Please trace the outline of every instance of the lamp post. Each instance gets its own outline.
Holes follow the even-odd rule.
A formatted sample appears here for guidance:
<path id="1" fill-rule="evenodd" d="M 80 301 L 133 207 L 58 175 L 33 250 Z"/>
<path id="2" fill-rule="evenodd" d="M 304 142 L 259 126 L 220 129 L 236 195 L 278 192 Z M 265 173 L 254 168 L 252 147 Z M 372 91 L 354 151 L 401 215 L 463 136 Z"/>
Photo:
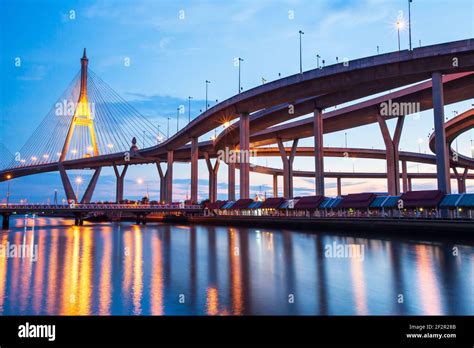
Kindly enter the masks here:
<path id="1" fill-rule="evenodd" d="M 170 122 L 170 117 L 168 117 L 167 122 L 167 139 L 169 139 Z"/>
<path id="2" fill-rule="evenodd" d="M 9 173 L 6 178 L 7 178 L 7 199 L 6 203 L 8 207 L 9 204 L 10 192 L 10 180 L 12 177 Z"/>
<path id="3" fill-rule="evenodd" d="M 408 25 L 409 29 L 409 50 L 412 50 L 412 46 L 411 29 L 411 4 L 413 0 L 408 0 L 408 7 L 409 21 Z"/>
<path id="4" fill-rule="evenodd" d="M 191 117 L 191 99 L 193 99 L 193 97 L 189 96 L 188 97 L 188 123 L 190 123 Z"/>
<path id="5" fill-rule="evenodd" d="M 175 133 L 178 133 L 179 129 L 179 115 L 180 109 L 178 106 L 177 111 L 177 132 Z"/>
<path id="6" fill-rule="evenodd" d="M 319 69 L 320 68 L 319 63 L 319 59 L 322 57 L 318 54 L 316 55 L 317 61 L 317 68 Z"/>
<path id="7" fill-rule="evenodd" d="M 242 62 L 245 60 L 239 57 L 238 60 L 238 93 L 242 92 L 241 91 L 241 62 Z"/>
<path id="8" fill-rule="evenodd" d="M 300 73 L 302 73 L 302 36 L 304 33 L 303 31 L 299 30 L 299 40 L 300 56 Z"/>
<path id="9" fill-rule="evenodd" d="M 397 28 L 398 38 L 398 51 L 402 50 L 401 49 L 400 36 L 400 30 L 403 26 L 403 22 L 401 20 L 397 20 L 396 24 Z"/>
<path id="10" fill-rule="evenodd" d="M 205 81 L 206 85 L 206 108 L 205 108 L 207 112 L 208 108 L 208 84 L 212 83 L 211 82 L 207 80 Z"/>

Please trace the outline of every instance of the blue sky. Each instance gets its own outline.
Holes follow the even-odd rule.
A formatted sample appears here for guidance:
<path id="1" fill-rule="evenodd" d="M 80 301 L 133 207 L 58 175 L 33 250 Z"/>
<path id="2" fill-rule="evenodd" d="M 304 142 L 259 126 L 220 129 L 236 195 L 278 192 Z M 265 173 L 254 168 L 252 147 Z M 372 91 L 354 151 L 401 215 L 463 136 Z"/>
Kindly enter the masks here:
<path id="1" fill-rule="evenodd" d="M 2 0 L 0 6 L 0 140 L 12 153 L 21 147 L 78 71 L 82 49 L 87 46 L 90 68 L 149 119 L 165 128 L 167 116 L 174 118 L 176 107 L 187 104 L 187 96 L 193 96 L 192 113 L 194 118 L 204 106 L 205 80 L 210 80 L 209 99 L 223 101 L 237 92 L 237 69 L 234 65 L 234 57 L 242 57 L 242 85 L 246 90 L 261 84 L 261 79 L 271 80 L 297 72 L 299 68 L 298 31 L 303 29 L 303 69 L 308 70 L 316 67 L 316 54 L 320 54 L 327 64 L 335 63 L 335 57 L 352 59 L 376 54 L 379 45 L 381 53 L 397 50 L 397 34 L 394 24 L 401 13 L 407 19 L 407 0 L 316 0 L 154 1 L 148 0 L 92 1 Z M 412 7 L 412 33 L 414 45 L 426 45 L 474 37 L 474 5 L 472 0 L 414 0 Z M 56 187 L 62 193 L 57 174 L 45 174 L 12 181 L 13 199 L 28 198 L 32 201 L 46 201 Z M 404 150 L 418 151 L 418 139 L 423 138 L 422 151 L 427 151 L 426 137 L 432 127 L 432 112 L 425 112 L 419 120 L 407 119 L 400 147 Z M 154 166 L 137 166 L 128 171 L 126 197 L 138 197 L 146 190 L 135 183 L 141 177 L 148 185 L 153 198 L 157 198 L 158 180 Z M 349 146 L 384 148 L 377 125 L 348 130 Z M 359 160 L 354 163 L 338 159 L 326 159 L 326 170 L 338 171 L 363 170 L 384 171 L 385 161 Z M 385 191 L 385 181 L 346 180 L 343 192 L 370 190 Z M 113 199 L 113 174 L 111 170 L 103 170 L 94 199 Z M 176 164 L 176 198 L 184 198 L 187 188 L 188 164 Z M 254 191 L 270 189 L 271 178 L 261 175 L 252 175 L 251 180 Z M 326 146 L 344 146 L 343 132 L 327 135 L 324 140 Z M 200 168 L 200 197 L 207 197 L 207 170 L 202 162 Z M 312 192 L 312 180 L 296 179 L 295 188 L 303 194 Z M 474 101 L 468 101 L 446 107 L 446 116 L 452 116 L 452 111 L 464 112 Z M 459 138 L 460 152 L 470 154 L 471 133 Z M 219 175 L 219 196 L 225 197 L 226 166 L 222 165 Z M 313 169 L 313 163 L 306 158 L 295 159 L 295 169 Z M 281 159 L 258 159 L 259 164 L 281 167 Z M 433 187 L 434 181 L 415 181 L 415 188 Z M 408 45 L 408 31 L 402 31 L 401 42 L 403 49 Z M 328 194 L 334 193 L 334 182 L 327 180 Z M 0 184 L 0 198 L 5 197 L 6 184 Z M 431 166 L 420 166 L 422 171 L 435 171 Z M 14 66 L 17 58 L 21 58 L 21 67 Z M 306 139 L 301 145 L 310 144 L 312 140 Z M 416 165 L 411 163 L 410 170 L 417 170 Z M 87 177 L 86 173 L 72 173 L 76 175 Z M 131 66 L 123 64 L 128 58 Z"/>

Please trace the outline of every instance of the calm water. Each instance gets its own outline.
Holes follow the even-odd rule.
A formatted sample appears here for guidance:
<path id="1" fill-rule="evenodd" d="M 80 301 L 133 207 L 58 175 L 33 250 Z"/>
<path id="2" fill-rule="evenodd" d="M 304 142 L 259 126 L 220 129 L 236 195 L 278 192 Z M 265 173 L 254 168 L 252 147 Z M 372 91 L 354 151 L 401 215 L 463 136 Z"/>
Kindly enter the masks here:
<path id="1" fill-rule="evenodd" d="M 0 314 L 48 314 L 77 315 L 101 314 L 154 315 L 226 315 L 259 314 L 320 315 L 373 314 L 474 314 L 474 246 L 468 245 L 343 237 L 328 233 L 314 234 L 277 230 L 155 224 L 139 227 L 129 223 L 101 224 L 73 227 L 70 220 L 38 218 L 26 220 L 20 219 L 12 220 L 12 230 L 0 234 L 1 246 L 24 245 L 37 246 L 38 259 L 0 256 Z M 334 250 L 354 243 L 360 253 L 346 254 L 341 257 L 330 257 L 328 249 Z M 455 245 L 460 255 L 452 256 Z M 403 304 L 397 303 L 402 294 Z"/>

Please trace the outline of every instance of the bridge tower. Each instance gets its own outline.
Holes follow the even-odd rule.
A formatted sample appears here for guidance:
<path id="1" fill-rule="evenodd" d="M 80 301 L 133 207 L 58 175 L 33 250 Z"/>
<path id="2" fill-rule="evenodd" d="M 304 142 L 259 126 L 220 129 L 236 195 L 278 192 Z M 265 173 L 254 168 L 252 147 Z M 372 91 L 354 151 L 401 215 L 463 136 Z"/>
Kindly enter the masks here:
<path id="1" fill-rule="evenodd" d="M 65 160 L 75 129 L 78 126 L 88 127 L 89 132 L 92 144 L 91 145 L 93 149 L 93 155 L 98 156 L 99 154 L 94 126 L 94 122 L 87 96 L 87 79 L 88 59 L 86 55 L 86 49 L 84 48 L 83 56 L 81 59 L 81 73 L 80 92 L 77 105 L 75 109 L 74 116 L 69 129 L 60 157 L 60 163 Z"/>

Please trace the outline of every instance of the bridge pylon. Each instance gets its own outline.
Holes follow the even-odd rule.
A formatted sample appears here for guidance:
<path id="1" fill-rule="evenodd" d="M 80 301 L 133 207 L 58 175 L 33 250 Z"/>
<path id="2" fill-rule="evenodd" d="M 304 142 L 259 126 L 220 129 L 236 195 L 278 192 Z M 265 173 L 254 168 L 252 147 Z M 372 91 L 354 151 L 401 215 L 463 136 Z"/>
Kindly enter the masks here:
<path id="1" fill-rule="evenodd" d="M 98 156 L 99 152 L 97 144 L 97 140 L 94 127 L 94 116 L 91 111 L 90 105 L 88 101 L 87 91 L 88 67 L 88 59 L 86 55 L 86 49 L 84 48 L 83 56 L 81 59 L 81 70 L 80 93 L 71 124 L 69 128 L 63 148 L 60 157 L 60 162 L 63 162 L 66 158 L 74 132 L 76 127 L 81 126 L 88 128 L 92 144 L 91 145 L 94 156 Z M 87 155 L 91 155 L 88 152 Z"/>

